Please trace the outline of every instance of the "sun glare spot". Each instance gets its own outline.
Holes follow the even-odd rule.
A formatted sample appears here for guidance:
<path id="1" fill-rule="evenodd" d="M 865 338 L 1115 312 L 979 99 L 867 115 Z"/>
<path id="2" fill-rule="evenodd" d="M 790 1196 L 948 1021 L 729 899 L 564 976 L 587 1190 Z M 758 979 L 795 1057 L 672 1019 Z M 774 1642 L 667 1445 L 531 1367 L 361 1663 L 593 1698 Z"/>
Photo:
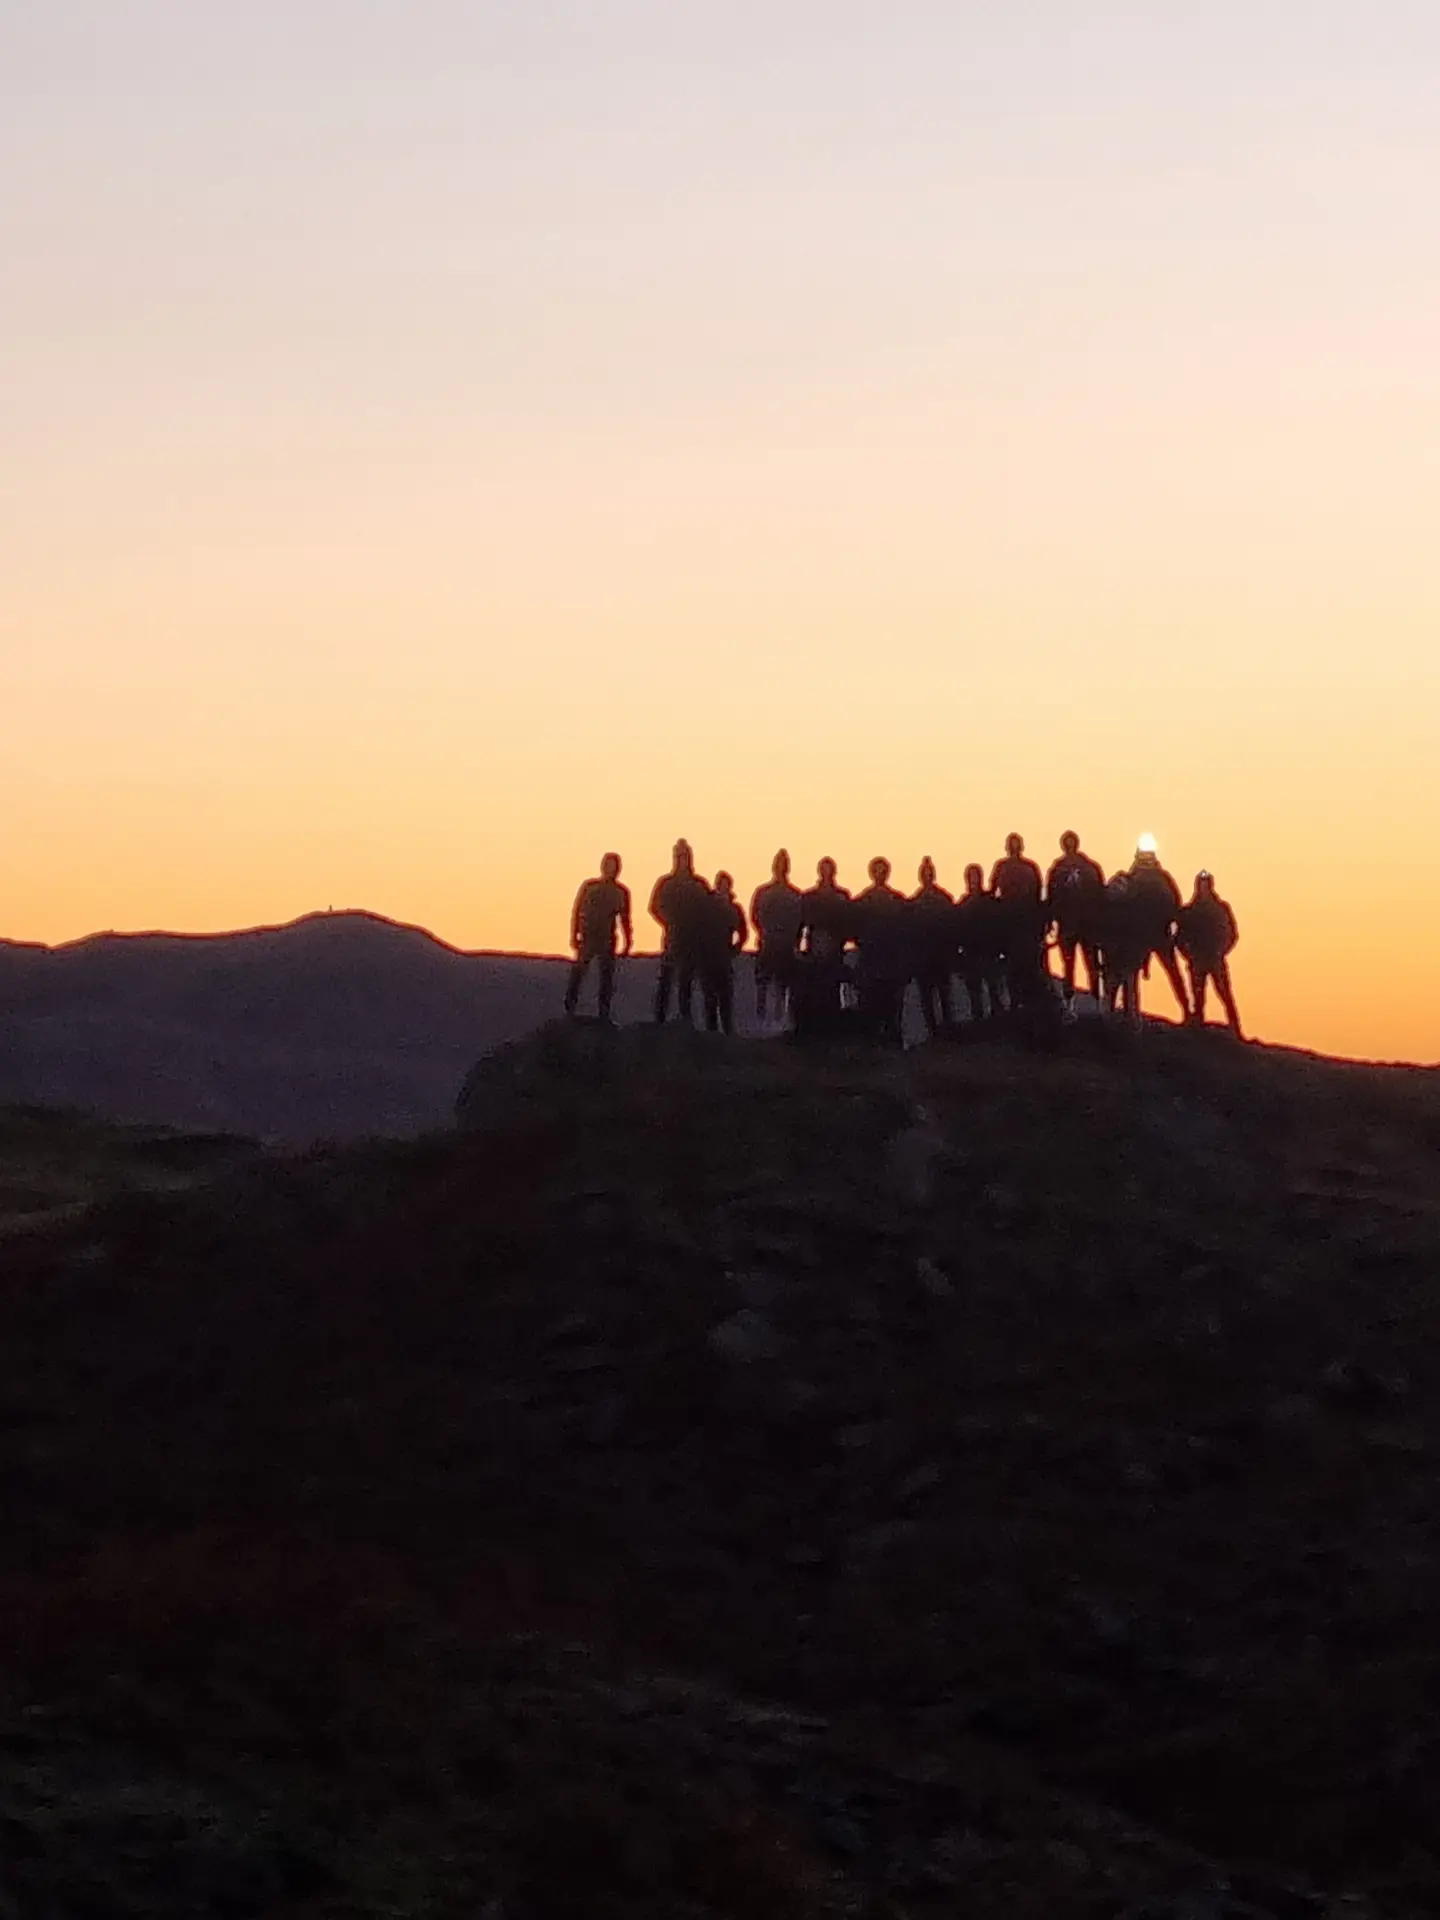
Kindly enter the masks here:
<path id="1" fill-rule="evenodd" d="M 1156 837 L 1153 833 L 1147 831 L 1140 834 L 1137 841 L 1137 852 L 1151 854 L 1158 852 L 1158 843 Z"/>

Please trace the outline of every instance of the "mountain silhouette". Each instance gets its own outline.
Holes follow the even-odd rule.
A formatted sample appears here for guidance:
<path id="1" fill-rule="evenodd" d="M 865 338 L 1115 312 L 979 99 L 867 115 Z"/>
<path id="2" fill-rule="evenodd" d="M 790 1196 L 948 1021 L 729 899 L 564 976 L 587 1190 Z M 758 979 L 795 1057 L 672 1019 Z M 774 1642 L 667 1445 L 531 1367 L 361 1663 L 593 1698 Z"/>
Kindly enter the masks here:
<path id="1" fill-rule="evenodd" d="M 308 915 L 289 924 L 221 934 L 102 933 L 56 948 L 0 941 L 0 1101 L 70 1105 L 128 1122 L 231 1132 L 287 1143 L 414 1133 L 449 1121 L 458 1082 L 478 1054 L 532 1030 L 557 1011 L 564 988 L 564 963 L 541 957 L 456 950 L 426 931 L 363 910 Z M 617 1010 L 622 1019 L 641 1015 L 651 990 L 654 964 L 638 957 L 623 968 Z"/>

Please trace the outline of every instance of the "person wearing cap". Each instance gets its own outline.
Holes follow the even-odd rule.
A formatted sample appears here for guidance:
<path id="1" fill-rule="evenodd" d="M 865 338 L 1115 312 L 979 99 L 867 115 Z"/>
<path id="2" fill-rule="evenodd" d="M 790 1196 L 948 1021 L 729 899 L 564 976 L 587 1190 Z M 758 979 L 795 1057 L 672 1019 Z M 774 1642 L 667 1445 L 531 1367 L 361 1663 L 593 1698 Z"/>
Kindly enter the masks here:
<path id="1" fill-rule="evenodd" d="M 585 881 L 577 892 L 571 916 L 571 945 L 575 955 L 570 971 L 564 998 L 565 1014 L 574 1016 L 583 984 L 592 961 L 598 964 L 598 1010 L 601 1021 L 610 1021 L 615 980 L 618 930 L 623 943 L 620 951 L 628 957 L 633 947 L 630 890 L 618 880 L 622 864 L 619 854 L 611 852 L 602 857 L 600 877 Z"/>
<path id="2" fill-rule="evenodd" d="M 1191 983 L 1193 1005 L 1190 1020 L 1195 1025 L 1204 1026 L 1207 989 L 1212 982 L 1226 1014 L 1228 1025 L 1237 1038 L 1244 1038 L 1230 978 L 1228 957 L 1238 940 L 1238 927 L 1231 906 L 1216 893 L 1212 875 L 1204 869 L 1196 875 L 1193 896 L 1179 911 L 1177 926 L 1177 945 L 1185 958 Z"/>
<path id="3" fill-rule="evenodd" d="M 1172 875 L 1162 866 L 1153 840 L 1146 834 L 1139 843 L 1129 872 L 1128 902 L 1134 921 L 1146 940 L 1142 969 L 1148 978 L 1150 957 L 1159 959 L 1186 1022 L 1190 1017 L 1190 1001 L 1176 952 L 1175 927 L 1181 904 L 1180 891 Z"/>
<path id="4" fill-rule="evenodd" d="M 710 888 L 695 872 L 692 848 L 684 838 L 674 843 L 672 870 L 658 879 L 650 896 L 649 913 L 662 927 L 662 945 L 655 989 L 654 1020 L 663 1025 L 668 1015 L 672 988 L 675 992 L 680 1019 L 691 1025 L 694 1019 L 694 991 L 703 948 L 705 917 Z"/>

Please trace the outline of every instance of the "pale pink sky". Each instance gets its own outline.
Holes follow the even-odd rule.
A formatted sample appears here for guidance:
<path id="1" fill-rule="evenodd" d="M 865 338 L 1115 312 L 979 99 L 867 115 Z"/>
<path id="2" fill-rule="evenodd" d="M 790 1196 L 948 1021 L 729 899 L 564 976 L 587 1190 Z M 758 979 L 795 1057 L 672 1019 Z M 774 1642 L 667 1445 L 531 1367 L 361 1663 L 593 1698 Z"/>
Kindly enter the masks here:
<path id="1" fill-rule="evenodd" d="M 1252 1023 L 1267 1036 L 1375 1054 L 1440 1055 L 1434 972 L 1440 682 L 1440 11 L 1412 4 L 1064 5 L 652 4 L 202 5 L 65 0 L 0 15 L 0 724 L 0 932 L 55 939 L 110 925 L 218 926 L 361 902 L 474 944 L 558 947 L 573 886 L 612 843 L 644 885 L 678 831 L 752 885 L 783 838 L 798 858 L 936 855 L 951 879 L 1017 825 L 1043 856 L 1070 824 L 1112 865 L 1151 827 L 1182 877 L 1210 864 L 1242 916 L 1238 977 Z"/>

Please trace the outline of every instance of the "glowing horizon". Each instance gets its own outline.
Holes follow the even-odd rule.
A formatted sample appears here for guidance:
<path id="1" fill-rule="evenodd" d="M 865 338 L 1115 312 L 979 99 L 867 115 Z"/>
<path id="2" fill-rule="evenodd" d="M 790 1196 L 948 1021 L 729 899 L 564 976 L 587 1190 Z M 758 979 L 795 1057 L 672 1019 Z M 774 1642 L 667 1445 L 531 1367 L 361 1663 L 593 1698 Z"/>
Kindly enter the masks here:
<path id="1" fill-rule="evenodd" d="M 853 0 L 663 8 L 657 0 L 499 8 L 263 0 L 223 17 L 167 0 L 71 0 L 0 26 L 0 342 L 8 453 L 0 669 L 8 748 L 1 764 L 0 934 L 56 942 L 108 927 L 216 931 L 351 904 L 428 927 L 460 946 L 561 951 L 573 889 L 614 845 L 641 907 L 678 833 L 749 895 L 783 842 L 804 878 L 828 851 L 852 880 L 883 850 L 906 882 L 928 851 L 948 886 L 1018 829 L 1043 865 L 1068 827 L 1112 870 L 1150 829 L 1183 889 L 1206 866 L 1240 918 L 1235 987 L 1256 1036 L 1367 1058 L 1440 1059 L 1431 952 L 1440 924 L 1425 861 L 1440 838 L 1440 544 L 1437 539 L 1440 124 L 1431 99 L 1440 17 L 1410 4 L 1239 7 L 1161 21 L 1134 0 L 1039 1 L 974 18 L 919 0 L 877 14 Z"/>

